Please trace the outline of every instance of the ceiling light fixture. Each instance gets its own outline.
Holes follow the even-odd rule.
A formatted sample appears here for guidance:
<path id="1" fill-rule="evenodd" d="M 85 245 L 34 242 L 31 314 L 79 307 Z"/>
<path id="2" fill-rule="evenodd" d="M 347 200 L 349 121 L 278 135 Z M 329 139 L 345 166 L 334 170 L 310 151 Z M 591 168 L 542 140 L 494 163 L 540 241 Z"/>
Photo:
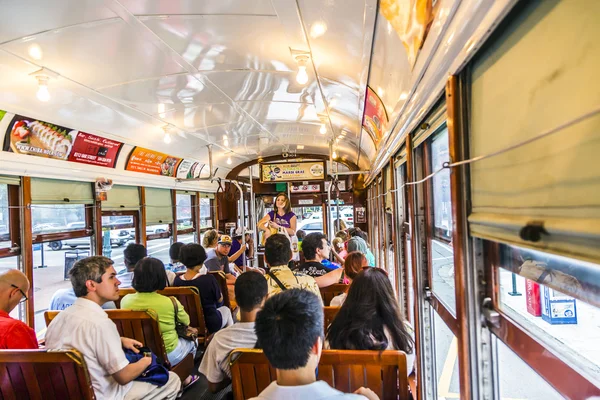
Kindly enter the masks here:
<path id="1" fill-rule="evenodd" d="M 49 77 L 45 75 L 38 75 L 36 76 L 38 83 L 38 90 L 36 95 L 37 95 L 38 100 L 45 102 L 49 101 L 51 96 L 48 90 L 48 83 Z"/>
<path id="2" fill-rule="evenodd" d="M 169 125 L 165 125 L 163 128 L 164 134 L 163 141 L 167 144 L 171 143 L 172 140 L 169 131 L 170 131 L 170 127 Z"/>
<path id="3" fill-rule="evenodd" d="M 337 158 L 337 154 L 335 150 L 333 150 L 332 154 L 332 158 L 335 158 L 333 159 Z"/>
<path id="4" fill-rule="evenodd" d="M 295 61 L 297 62 L 298 66 L 298 72 L 296 76 L 296 80 L 298 84 L 305 85 L 308 81 L 308 75 L 306 70 L 309 58 L 307 54 L 300 54 L 295 56 Z"/>
<path id="5" fill-rule="evenodd" d="M 322 123 L 320 127 L 320 133 L 323 134 L 323 135 L 327 133 L 327 129 L 325 123 Z"/>
<path id="6" fill-rule="evenodd" d="M 315 39 L 321 36 L 326 33 L 327 29 L 327 24 L 323 21 L 317 21 L 311 25 L 310 34 L 311 38 Z"/>
<path id="7" fill-rule="evenodd" d="M 304 149 L 304 145 L 298 144 L 297 147 L 298 150 L 302 150 Z"/>
<path id="8" fill-rule="evenodd" d="M 226 161 L 229 166 L 230 164 L 231 166 L 232 162 L 230 155 L 227 159 L 227 161 Z"/>
<path id="9" fill-rule="evenodd" d="M 164 118 L 165 116 L 166 107 L 164 103 L 159 103 L 157 107 L 158 111 L 158 114 L 160 118 Z"/>
<path id="10" fill-rule="evenodd" d="M 29 54 L 33 59 L 37 60 L 41 60 L 43 56 L 43 53 L 41 47 L 37 44 L 32 44 L 29 48 L 28 50 Z"/>

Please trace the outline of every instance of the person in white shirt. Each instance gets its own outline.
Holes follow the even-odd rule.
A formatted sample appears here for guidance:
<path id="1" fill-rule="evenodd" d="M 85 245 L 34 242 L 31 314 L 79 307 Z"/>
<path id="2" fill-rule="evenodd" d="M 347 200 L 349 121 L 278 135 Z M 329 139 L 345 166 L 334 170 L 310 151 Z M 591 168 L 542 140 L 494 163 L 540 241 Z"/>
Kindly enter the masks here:
<path id="1" fill-rule="evenodd" d="M 240 309 L 240 322 L 217 332 L 209 344 L 203 357 L 199 370 L 207 378 L 210 391 L 216 393 L 226 387 L 231 381 L 231 373 L 228 359 L 231 351 L 237 348 L 254 348 L 257 340 L 254 330 L 256 315 L 261 309 L 268 296 L 268 286 L 265 277 L 257 271 L 247 271 L 239 276 L 235 284 L 235 295 L 237 304 Z"/>
<path id="2" fill-rule="evenodd" d="M 379 400 L 378 396 L 371 390 L 362 387 L 353 394 L 345 394 L 331 387 L 325 382 L 316 380 L 316 370 L 321 355 L 323 343 L 323 312 L 322 303 L 314 293 L 300 289 L 289 289 L 270 297 L 265 303 L 262 310 L 258 313 L 255 323 L 255 330 L 258 340 L 257 344 L 263 351 L 269 362 L 276 370 L 277 379 L 253 399 L 292 399 L 364 399 Z"/>
<path id="3" fill-rule="evenodd" d="M 98 400 L 107 399 L 113 400 L 154 399 L 175 399 L 181 387 L 181 381 L 175 373 L 169 372 L 168 382 L 161 387 L 145 382 L 133 381 L 141 375 L 151 363 L 151 357 L 145 357 L 134 363 L 129 363 L 122 349 L 129 349 L 137 353 L 143 344 L 133 339 L 120 337 L 115 325 L 101 307 L 105 302 L 117 300 L 119 283 L 112 260 L 101 256 L 94 256 L 77 261 L 70 272 L 70 278 L 77 298 L 73 305 L 60 312 L 49 326 L 46 335 L 46 349 L 75 349 L 82 353 L 87 365 L 95 395 Z"/>

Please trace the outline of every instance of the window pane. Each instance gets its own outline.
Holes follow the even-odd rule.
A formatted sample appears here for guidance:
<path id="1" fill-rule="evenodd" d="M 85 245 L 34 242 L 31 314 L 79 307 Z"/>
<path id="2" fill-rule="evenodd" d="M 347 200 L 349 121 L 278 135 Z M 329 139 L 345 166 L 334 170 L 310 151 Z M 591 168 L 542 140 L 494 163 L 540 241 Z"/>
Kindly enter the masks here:
<path id="1" fill-rule="evenodd" d="M 498 357 L 498 364 L 499 386 L 501 399 L 556 400 L 561 400 L 564 398 L 558 393 L 541 377 L 523 361 L 502 342 L 497 339 Z"/>
<path id="2" fill-rule="evenodd" d="M 32 231 L 34 235 L 39 234 L 80 230 L 86 229 L 85 218 L 85 205 L 81 204 L 70 204 L 64 205 L 31 205 L 32 223 Z"/>
<path id="3" fill-rule="evenodd" d="M 430 252 L 431 262 L 431 282 L 432 290 L 440 299 L 452 312 L 456 317 L 455 296 L 454 262 L 453 261 L 453 251 L 452 247 L 444 242 L 438 240 L 432 239 Z"/>
<path id="4" fill-rule="evenodd" d="M 128 243 L 135 241 L 135 232 L 133 216 L 102 216 L 102 235 L 103 239 L 102 243 L 102 252 L 103 256 L 113 259 L 115 262 L 115 269 L 118 271 L 125 267 L 122 265 L 123 251 Z"/>
<path id="5" fill-rule="evenodd" d="M 200 198 L 200 227 L 205 228 L 212 227 L 212 210 L 210 204 L 210 199 L 204 198 Z"/>
<path id="6" fill-rule="evenodd" d="M 169 251 L 171 244 L 171 238 L 160 238 L 147 243 L 147 248 L 148 256 L 160 259 L 165 265 L 170 263 Z"/>
<path id="7" fill-rule="evenodd" d="M 0 184 L 0 248 L 7 248 L 11 247 L 10 238 L 10 222 L 9 213 L 8 190 L 8 185 L 4 184 Z"/>
<path id="8" fill-rule="evenodd" d="M 433 320 L 434 330 L 436 373 L 438 396 L 439 399 L 450 398 L 460 398 L 459 378 L 459 374 L 457 356 L 457 339 L 436 312 L 433 312 L 434 316 Z"/>
<path id="9" fill-rule="evenodd" d="M 46 327 L 43 314 L 49 308 L 52 297 L 57 290 L 62 289 L 67 289 L 72 287 L 68 277 L 68 271 L 77 260 L 90 256 L 91 237 L 83 237 L 85 238 L 68 239 L 42 243 L 33 245 L 33 266 L 35 325 L 36 332 L 41 333 Z"/>
<path id="10" fill-rule="evenodd" d="M 192 195 L 178 194 L 176 196 L 176 202 L 177 206 L 176 210 L 177 214 L 177 230 L 180 231 L 189 229 L 193 228 L 192 213 Z"/>
<path id="11" fill-rule="evenodd" d="M 452 228 L 451 202 L 450 191 L 450 173 L 449 169 L 444 169 L 432 178 L 433 198 L 434 234 L 437 236 L 447 240 L 451 240 Z M 448 137 L 447 129 L 434 137 L 431 144 L 432 166 L 432 172 L 438 171 L 442 167 L 444 163 L 449 161 Z"/>
<path id="12" fill-rule="evenodd" d="M 5 258 L 0 258 L 0 274 L 5 272 L 11 269 L 19 269 L 19 257 L 7 257 Z M 20 303 L 9 315 L 13 318 L 23 320 L 25 320 L 25 303 Z"/>
<path id="13" fill-rule="evenodd" d="M 600 309 L 584 302 L 570 297 L 548 287 L 526 279 L 503 269 L 499 269 L 500 283 L 500 308 L 519 324 L 540 340 L 566 362 L 574 367 L 591 380 L 600 386 L 600 347 L 598 343 L 600 336 Z"/>

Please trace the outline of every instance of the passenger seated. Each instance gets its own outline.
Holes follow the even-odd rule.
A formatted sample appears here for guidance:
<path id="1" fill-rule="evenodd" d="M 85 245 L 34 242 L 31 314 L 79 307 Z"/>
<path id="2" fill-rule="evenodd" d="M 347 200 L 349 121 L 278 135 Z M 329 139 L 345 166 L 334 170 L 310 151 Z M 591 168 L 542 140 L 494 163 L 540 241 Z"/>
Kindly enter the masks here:
<path id="1" fill-rule="evenodd" d="M 228 254 L 232 244 L 232 240 L 230 236 L 226 235 L 222 235 L 218 240 L 216 248 L 212 248 L 207 251 L 205 264 L 208 271 L 223 271 L 226 276 L 227 284 L 233 285 L 235 282 L 235 277 L 230 269 L 229 262 L 229 258 Z M 244 252 L 241 248 L 239 252 Z"/>
<path id="2" fill-rule="evenodd" d="M 179 255 L 180 250 L 185 244 L 181 242 L 175 242 L 170 246 L 169 253 L 170 258 L 172 262 L 165 266 L 166 270 L 174 273 L 173 278 L 174 279 L 176 273 L 180 272 L 184 272 L 187 268 L 180 262 Z M 174 281 L 170 281 L 171 287 Z M 206 269 L 205 272 L 206 274 Z"/>
<path id="3" fill-rule="evenodd" d="M 126 269 L 119 272 L 117 279 L 121 282 L 118 288 L 131 288 L 134 271 L 135 266 L 137 262 L 147 256 L 147 250 L 142 244 L 131 243 L 123 250 L 124 262 Z"/>
<path id="4" fill-rule="evenodd" d="M 137 263 L 134 271 L 133 288 L 138 292 L 124 296 L 121 302 L 121 309 L 142 310 L 152 309 L 157 313 L 160 331 L 166 350 L 169 363 L 173 366 L 179 364 L 187 355 L 196 353 L 197 343 L 178 337 L 175 321 L 175 304 L 177 309 L 177 318 L 179 322 L 188 325 L 190 321 L 189 316 L 179 301 L 174 297 L 168 297 L 157 293 L 158 290 L 163 290 L 166 286 L 166 274 L 163 263 L 157 258 L 147 257 Z"/>
<path id="5" fill-rule="evenodd" d="M 321 299 L 319 288 L 314 278 L 299 271 L 293 271 L 287 266 L 292 257 L 292 253 L 289 240 L 285 235 L 279 234 L 273 234 L 265 241 L 265 260 L 269 268 L 269 272 L 265 276 L 267 280 L 269 289 L 269 295 L 273 295 L 285 290 L 295 288 L 304 289 L 313 292 Z"/>
<path id="6" fill-rule="evenodd" d="M 55 292 L 52 297 L 49 305 L 48 310 L 54 310 L 61 311 L 74 304 L 74 303 L 77 298 L 74 291 L 73 287 L 69 287 L 71 288 L 60 289 Z M 102 305 L 102 309 L 117 309 L 116 305 L 113 301 L 109 301 Z"/>
<path id="7" fill-rule="evenodd" d="M 74 304 L 58 314 L 48 328 L 46 335 L 46 348 L 51 349 L 76 349 L 82 354 L 86 362 L 95 394 L 97 399 L 175 399 L 180 389 L 181 383 L 179 377 L 170 371 L 168 382 L 161 387 L 145 382 L 133 381 L 147 369 L 151 362 L 151 357 L 144 357 L 130 364 L 121 348 L 129 349 L 137 353 L 143 344 L 135 340 L 119 336 L 116 326 L 100 306 L 108 301 L 116 301 L 119 297 L 118 288 L 119 284 L 112 260 L 101 256 L 94 256 L 77 261 L 70 272 L 70 277 L 77 299 Z"/>
<path id="8" fill-rule="evenodd" d="M 369 250 L 366 241 L 362 237 L 358 236 L 353 236 L 347 243 L 347 248 L 348 252 L 358 251 L 364 254 L 368 261 L 368 266 L 375 267 L 375 258 L 371 251 Z"/>
<path id="9" fill-rule="evenodd" d="M 345 247 L 344 240 L 340 237 L 337 236 L 333 239 L 332 244 L 333 250 L 337 253 L 338 259 L 338 260 L 343 262 L 347 256 L 349 254 L 348 253 Z"/>
<path id="10" fill-rule="evenodd" d="M 298 250 L 299 252 L 303 251 L 302 248 L 302 243 L 307 234 L 306 233 L 304 230 L 299 230 L 296 232 L 296 236 L 298 240 Z"/>
<path id="11" fill-rule="evenodd" d="M 346 259 L 344 265 L 344 283 L 351 284 L 354 278 L 361 272 L 364 267 L 368 267 L 368 263 L 366 257 L 362 253 L 358 252 L 351 252 Z M 343 304 L 346 299 L 347 293 L 343 293 L 331 299 L 330 306 L 339 307 Z"/>
<path id="12" fill-rule="evenodd" d="M 216 278 L 210 274 L 199 274 L 207 257 L 206 253 L 203 247 L 198 244 L 191 243 L 183 246 L 180 251 L 180 260 L 186 267 L 186 272 L 182 275 L 176 277 L 174 281 L 174 287 L 188 286 L 192 286 L 198 289 L 203 310 L 206 327 L 210 333 L 216 332 L 222 328 L 232 325 L 233 321 L 231 311 L 228 307 L 223 305 L 223 296 Z"/>
<path id="13" fill-rule="evenodd" d="M 262 349 L 271 366 L 276 369 L 277 379 L 259 394 L 255 399 L 361 399 L 378 399 L 377 395 L 370 390 L 361 387 L 353 394 L 345 394 L 331 387 L 325 381 L 316 381 L 316 371 L 322 351 L 323 341 L 323 312 L 322 303 L 317 295 L 305 290 L 291 289 L 271 297 L 266 301 L 262 310 L 258 313 L 255 324 L 255 329 L 258 341 L 257 345 Z"/>
<path id="14" fill-rule="evenodd" d="M 239 322 L 216 333 L 210 342 L 203 357 L 199 371 L 206 376 L 211 392 L 216 393 L 228 385 L 231 381 L 231 372 L 228 358 L 232 350 L 236 348 L 254 348 L 256 344 L 256 335 L 254 331 L 256 315 L 261 309 L 268 295 L 267 281 L 263 275 L 255 271 L 247 271 L 239 276 L 235 284 L 235 294 L 241 317 Z"/>
<path id="15" fill-rule="evenodd" d="M 35 331 L 23 322 L 8 316 L 20 303 L 28 300 L 26 294 L 30 288 L 30 284 L 26 276 L 22 272 L 15 269 L 10 269 L 0 274 L 0 349 L 38 349 L 38 342 L 36 336 Z"/>
<path id="16" fill-rule="evenodd" d="M 330 254 L 330 247 L 326 236 L 322 233 L 318 232 L 314 232 L 307 235 L 303 241 L 303 251 L 305 259 L 305 262 L 298 267 L 297 271 L 301 272 L 313 277 L 320 276 L 332 271 L 337 268 L 327 267 L 321 263 L 322 261 L 327 260 Z"/>
<path id="17" fill-rule="evenodd" d="M 400 350 L 406 352 L 407 368 L 407 374 L 412 373 L 414 362 L 414 330 L 401 314 L 400 307 L 395 297 L 391 283 L 385 271 L 379 268 L 368 268 L 357 274 L 350 287 L 346 299 L 329 327 L 327 337 L 326 348 L 345 350 Z"/>

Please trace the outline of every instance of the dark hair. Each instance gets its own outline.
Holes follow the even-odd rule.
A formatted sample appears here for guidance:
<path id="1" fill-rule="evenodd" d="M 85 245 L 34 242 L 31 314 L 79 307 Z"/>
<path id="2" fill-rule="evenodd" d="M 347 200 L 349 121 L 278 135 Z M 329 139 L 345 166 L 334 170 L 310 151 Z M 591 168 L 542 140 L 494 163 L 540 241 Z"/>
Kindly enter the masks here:
<path id="1" fill-rule="evenodd" d="M 139 292 L 153 292 L 158 290 L 162 290 L 166 287 L 167 281 L 167 277 L 164 265 L 162 261 L 156 258 L 148 257 L 141 260 L 135 265 L 134 274 L 132 282 L 132 287 Z"/>
<path id="2" fill-rule="evenodd" d="M 181 248 L 185 245 L 181 242 L 175 242 L 170 246 L 169 253 L 170 259 L 174 261 L 180 261 L 180 252 Z"/>
<path id="3" fill-rule="evenodd" d="M 369 268 L 360 272 L 354 279 L 348 291 L 347 297 L 329 328 L 327 338 L 331 349 L 352 350 L 385 350 L 388 346 L 388 339 L 385 334 L 385 327 L 389 332 L 394 349 L 409 353 L 413 353 L 413 340 L 406 327 L 389 279 L 385 271 L 378 268 Z"/>
<path id="4" fill-rule="evenodd" d="M 236 303 L 243 312 L 250 312 L 260 305 L 265 297 L 267 296 L 268 290 L 268 285 L 264 276 L 260 273 L 256 271 L 248 271 L 241 274 L 237 279 L 234 286 Z"/>
<path id="5" fill-rule="evenodd" d="M 277 198 L 280 197 L 284 197 L 286 201 L 286 205 L 284 209 L 285 213 L 289 213 L 291 210 L 291 203 L 286 193 L 281 192 L 276 195 L 274 203 L 273 202 L 274 208 L 274 212 L 276 216 L 278 212 L 277 203 Z"/>
<path id="6" fill-rule="evenodd" d="M 130 270 L 134 268 L 138 261 L 142 259 L 147 256 L 147 249 L 143 245 L 134 243 L 130 243 L 123 252 L 124 258 L 124 263 L 128 270 Z"/>
<path id="7" fill-rule="evenodd" d="M 287 265 L 292 257 L 292 253 L 289 239 L 285 235 L 281 234 L 277 234 L 269 236 L 265 243 L 265 249 L 264 251 L 266 262 L 271 266 Z"/>
<path id="8" fill-rule="evenodd" d="M 312 232 L 305 237 L 302 242 L 302 249 L 304 256 L 306 260 L 311 260 L 315 258 L 317 249 L 323 249 L 323 239 L 327 240 L 327 236 L 320 232 Z"/>
<path id="9" fill-rule="evenodd" d="M 367 260 L 364 254 L 358 251 L 349 252 L 344 262 L 344 272 L 346 276 L 353 280 L 354 280 L 359 273 L 363 270 L 363 264 Z"/>
<path id="10" fill-rule="evenodd" d="M 181 247 L 179 255 L 180 259 L 178 260 L 183 264 L 189 269 L 193 269 L 194 267 L 203 265 L 207 257 L 205 249 L 201 245 L 193 243 L 189 243 L 191 244 L 186 244 Z"/>
<path id="11" fill-rule="evenodd" d="M 257 347 L 262 348 L 266 357 L 274 368 L 288 370 L 305 367 L 309 359 L 311 349 L 319 337 L 323 337 L 323 310 L 321 301 L 314 293 L 301 289 L 289 289 L 267 299 L 263 308 L 258 314 L 255 323 L 255 330 L 257 337 Z"/>
<path id="12" fill-rule="evenodd" d="M 75 293 L 76 297 L 82 297 L 88 294 L 86 283 L 88 280 L 92 280 L 98 283 L 102 283 L 102 276 L 111 265 L 115 264 L 112 260 L 106 257 L 100 256 L 92 256 L 76 261 L 69 272 L 70 280 Z"/>
<path id="13" fill-rule="evenodd" d="M 366 233 L 359 228 L 350 228 L 349 231 L 349 233 L 351 237 L 355 237 L 357 236 L 361 238 L 366 242 L 368 242 L 368 237 Z"/>
<path id="14" fill-rule="evenodd" d="M 296 233 L 298 240 L 303 240 L 306 236 L 307 235 L 305 231 L 303 230 L 298 230 Z"/>

